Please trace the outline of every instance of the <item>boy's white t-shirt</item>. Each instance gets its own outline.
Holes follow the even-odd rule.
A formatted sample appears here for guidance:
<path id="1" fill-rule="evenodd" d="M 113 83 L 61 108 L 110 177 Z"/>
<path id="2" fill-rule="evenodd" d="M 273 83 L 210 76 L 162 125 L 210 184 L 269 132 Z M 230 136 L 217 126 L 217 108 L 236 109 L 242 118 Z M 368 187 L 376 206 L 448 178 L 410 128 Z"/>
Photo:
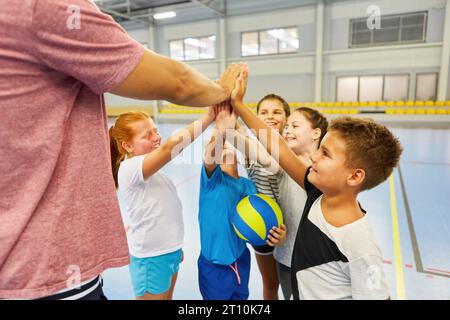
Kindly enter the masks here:
<path id="1" fill-rule="evenodd" d="M 129 224 L 129 229 L 127 235 L 130 254 L 135 257 L 142 258 L 151 257 L 161 255 L 175 251 L 183 247 L 184 227 L 182 212 L 182 205 L 175 186 L 170 179 L 160 172 L 155 173 L 144 181 L 142 168 L 145 155 L 140 155 L 123 161 L 119 167 L 118 176 L 119 193 L 125 204 L 125 214 Z"/>

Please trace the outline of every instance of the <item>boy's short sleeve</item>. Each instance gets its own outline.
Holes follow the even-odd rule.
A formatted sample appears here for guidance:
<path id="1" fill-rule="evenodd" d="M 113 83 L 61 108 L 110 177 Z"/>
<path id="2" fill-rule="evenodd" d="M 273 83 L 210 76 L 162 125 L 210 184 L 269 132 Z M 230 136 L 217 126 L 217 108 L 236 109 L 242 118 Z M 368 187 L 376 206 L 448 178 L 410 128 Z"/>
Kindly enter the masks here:
<path id="1" fill-rule="evenodd" d="M 356 300 L 382 300 L 388 299 L 390 295 L 383 269 L 382 258 L 377 255 L 366 255 L 349 263 L 349 270 L 351 282 L 352 297 Z"/>
<path id="2" fill-rule="evenodd" d="M 217 165 L 211 174 L 209 178 L 206 170 L 205 163 L 203 163 L 202 168 L 201 175 L 200 184 L 202 188 L 213 188 L 218 184 L 220 183 L 222 175 L 222 173 L 221 169 L 219 165 Z"/>
<path id="3" fill-rule="evenodd" d="M 143 56 L 145 50 L 143 46 L 128 36 L 124 29 L 109 16 L 101 12 L 92 1 L 80 0 L 35 0 L 32 21 L 30 28 L 32 39 L 29 45 L 30 52 L 45 65 L 52 69 L 71 76 L 88 86 L 95 94 L 101 94 L 109 91 L 125 80 L 138 64 Z"/>

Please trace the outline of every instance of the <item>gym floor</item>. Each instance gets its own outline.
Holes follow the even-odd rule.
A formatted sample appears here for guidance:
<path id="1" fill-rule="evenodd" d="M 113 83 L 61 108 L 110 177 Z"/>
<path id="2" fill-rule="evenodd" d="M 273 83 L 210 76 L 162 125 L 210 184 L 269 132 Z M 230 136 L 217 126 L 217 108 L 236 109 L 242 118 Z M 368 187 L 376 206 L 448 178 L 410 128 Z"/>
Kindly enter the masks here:
<path id="1" fill-rule="evenodd" d="M 383 255 L 384 269 L 390 289 L 392 299 L 450 299 L 450 214 L 448 210 L 450 203 L 450 124 L 446 127 L 435 128 L 430 126 L 411 127 L 397 126 L 390 127 L 399 138 L 404 148 L 399 168 L 395 170 L 393 176 L 381 185 L 360 195 L 359 200 L 368 213 L 368 217 Z M 178 161 L 174 161 L 163 168 L 163 172 L 175 183 L 184 208 L 185 240 L 184 252 L 185 260 L 180 266 L 177 283 L 174 292 L 174 299 L 185 299 L 192 300 L 201 299 L 197 281 L 197 260 L 200 250 L 199 232 L 197 219 L 198 205 L 199 176 L 201 167 L 202 147 L 208 140 L 210 132 L 206 131 L 204 135 L 196 140 L 183 154 Z M 128 266 L 120 268 L 107 270 L 103 275 L 105 295 L 110 299 L 134 299 Z M 262 283 L 253 252 L 250 282 L 250 299 L 262 299 Z M 182 128 L 184 124 L 162 123 L 158 127 L 163 140 L 170 136 L 176 129 Z M 156 234 L 150 241 L 158 241 Z M 245 171 L 240 167 L 240 173 L 245 176 Z"/>

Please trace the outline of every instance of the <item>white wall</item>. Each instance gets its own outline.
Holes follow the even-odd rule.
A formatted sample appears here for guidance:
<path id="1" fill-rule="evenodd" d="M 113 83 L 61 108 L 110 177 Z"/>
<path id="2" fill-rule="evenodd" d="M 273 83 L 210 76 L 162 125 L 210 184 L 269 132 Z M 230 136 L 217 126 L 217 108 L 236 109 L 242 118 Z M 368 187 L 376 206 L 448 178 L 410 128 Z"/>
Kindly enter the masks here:
<path id="1" fill-rule="evenodd" d="M 323 59 L 324 63 L 323 100 L 335 100 L 335 93 L 336 76 L 348 75 L 404 73 L 410 74 L 410 81 L 414 82 L 415 74 L 421 72 L 438 72 L 441 58 L 441 47 L 439 43 L 442 41 L 444 19 L 445 13 L 442 0 L 418 1 L 371 0 L 369 1 L 352 1 L 334 2 L 325 7 L 325 37 L 324 44 L 326 53 Z M 382 46 L 365 49 L 348 49 L 349 35 L 349 23 L 350 19 L 367 16 L 366 10 L 369 5 L 377 5 L 384 15 L 423 11 L 428 11 L 427 38 L 427 45 L 418 45 Z M 414 99 L 414 92 L 410 92 L 410 98 Z"/>
<path id="2" fill-rule="evenodd" d="M 411 82 L 415 81 L 414 75 L 419 72 L 439 72 L 441 46 L 445 11 L 442 0 L 370 0 L 356 1 L 348 1 L 326 2 L 325 9 L 323 72 L 323 100 L 334 100 L 336 77 L 344 75 L 406 73 L 411 74 Z M 249 101 L 255 102 L 262 96 L 270 92 L 279 93 L 291 101 L 314 101 L 314 83 L 315 18 L 316 11 L 314 5 L 305 5 L 301 7 L 228 17 L 227 22 L 227 62 L 246 61 L 250 68 L 250 80 L 248 94 Z M 379 5 L 382 15 L 422 11 L 428 11 L 427 40 L 425 44 L 392 46 L 357 49 L 348 49 L 349 19 L 367 17 L 366 9 L 369 5 Z M 240 56 L 240 38 L 241 32 L 287 26 L 297 26 L 299 31 L 299 53 L 273 56 L 245 58 Z M 155 29 L 155 39 L 156 51 L 164 55 L 169 55 L 169 40 L 182 38 L 217 34 L 217 59 L 211 61 L 191 62 L 191 66 L 213 79 L 220 76 L 219 49 L 219 24 L 216 18 L 202 21 L 177 24 L 158 25 Z M 142 105 L 140 102 L 108 96 L 107 103 L 121 105 L 125 104 Z M 147 42 L 149 32 L 145 29 L 131 31 L 130 35 L 141 42 Z M 410 92 L 410 97 L 414 97 L 414 92 Z M 450 80 L 448 93 L 450 96 Z"/>
<path id="3" fill-rule="evenodd" d="M 447 100 L 449 100 L 450 102 L 450 78 L 448 82 L 447 96 Z M 450 67 L 449 70 L 448 74 L 450 75 Z"/>

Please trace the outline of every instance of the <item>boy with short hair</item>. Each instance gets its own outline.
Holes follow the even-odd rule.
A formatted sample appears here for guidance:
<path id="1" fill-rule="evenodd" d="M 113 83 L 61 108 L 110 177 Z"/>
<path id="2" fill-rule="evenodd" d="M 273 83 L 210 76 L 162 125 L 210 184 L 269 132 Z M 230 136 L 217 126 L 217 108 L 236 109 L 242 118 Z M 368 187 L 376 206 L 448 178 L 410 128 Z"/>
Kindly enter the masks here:
<path id="1" fill-rule="evenodd" d="M 370 189 L 386 180 L 397 165 L 402 151 L 400 143 L 387 128 L 370 120 L 346 117 L 334 120 L 322 141 L 319 150 L 312 155 L 312 167 L 308 166 L 290 150 L 284 139 L 275 132 L 270 130 L 243 103 L 247 81 L 247 71 L 244 71 L 238 79 L 232 95 L 232 107 L 250 128 L 254 129 L 269 153 L 272 149 L 272 135 L 278 135 L 274 141 L 279 143 L 279 163 L 288 175 L 307 191 L 307 199 L 296 238 L 292 260 L 292 279 L 294 299 L 389 299 L 389 293 L 382 267 L 382 257 L 373 235 L 364 211 L 357 202 L 357 195 L 362 191 Z"/>

